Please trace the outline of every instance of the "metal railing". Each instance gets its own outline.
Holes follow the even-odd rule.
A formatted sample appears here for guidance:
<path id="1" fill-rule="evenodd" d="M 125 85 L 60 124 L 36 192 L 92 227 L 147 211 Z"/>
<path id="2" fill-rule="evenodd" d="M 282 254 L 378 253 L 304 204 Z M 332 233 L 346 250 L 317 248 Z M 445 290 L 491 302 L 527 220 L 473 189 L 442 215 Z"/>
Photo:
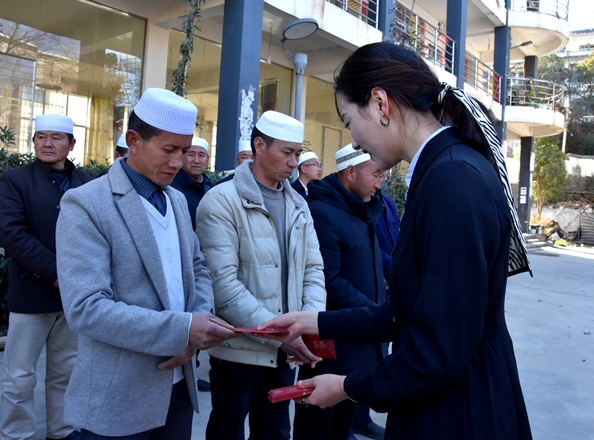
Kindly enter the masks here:
<path id="1" fill-rule="evenodd" d="M 476 57 L 468 52 L 466 52 L 465 59 L 465 83 L 492 96 L 495 101 L 499 103 L 501 102 L 500 96 L 501 76 Z"/>
<path id="2" fill-rule="evenodd" d="M 564 111 L 563 105 L 565 94 L 565 87 L 550 81 L 519 77 L 509 77 L 507 87 L 507 105 L 512 106 L 526 106 L 540 108 L 546 108 L 558 111 Z"/>
<path id="3" fill-rule="evenodd" d="M 378 0 L 325 0 L 328 2 L 339 7 L 377 29 Z"/>
<path id="4" fill-rule="evenodd" d="M 415 13 L 405 5 L 397 0 L 395 11 L 395 21 L 392 29 L 397 43 L 402 44 L 414 50 L 424 58 L 430 60 L 448 72 L 453 74 L 453 68 L 454 52 L 456 49 L 456 42 L 447 36 L 440 29 L 435 27 Z"/>
<path id="5" fill-rule="evenodd" d="M 538 12 L 554 16 L 561 19 L 567 20 L 569 8 L 569 0 L 512 0 L 511 10 L 516 11 L 527 11 Z"/>

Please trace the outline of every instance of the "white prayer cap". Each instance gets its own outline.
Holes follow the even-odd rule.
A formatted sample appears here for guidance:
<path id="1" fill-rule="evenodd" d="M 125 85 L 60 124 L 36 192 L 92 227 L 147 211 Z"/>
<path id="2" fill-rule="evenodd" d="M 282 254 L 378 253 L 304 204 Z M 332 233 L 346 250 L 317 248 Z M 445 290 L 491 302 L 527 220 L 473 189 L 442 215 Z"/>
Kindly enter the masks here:
<path id="1" fill-rule="evenodd" d="M 147 88 L 132 111 L 144 122 L 156 128 L 172 133 L 184 135 L 194 135 L 195 124 L 198 111 L 195 105 L 188 100 L 168 90 L 159 88 Z"/>
<path id="2" fill-rule="evenodd" d="M 298 166 L 300 165 L 306 161 L 312 159 L 318 159 L 318 156 L 312 151 L 309 151 L 302 153 L 299 158 Z"/>
<path id="3" fill-rule="evenodd" d="M 299 121 L 287 115 L 271 110 L 263 113 L 256 124 L 257 129 L 264 134 L 278 140 L 303 144 L 304 130 L 304 125 Z"/>
<path id="4" fill-rule="evenodd" d="M 252 152 L 251 145 L 251 141 L 247 140 L 239 140 L 238 145 L 238 154 L 244 151 L 247 151 Z"/>
<path id="5" fill-rule="evenodd" d="M 124 132 L 119 138 L 116 145 L 118 147 L 125 148 L 129 148 L 126 142 L 126 135 Z"/>
<path id="6" fill-rule="evenodd" d="M 347 145 L 335 153 L 335 157 L 337 166 L 337 171 L 341 171 L 345 169 L 351 165 L 356 165 L 372 159 L 369 154 L 365 153 L 361 150 L 356 150 L 352 147 L 352 143 Z"/>
<path id="7" fill-rule="evenodd" d="M 61 115 L 53 114 L 46 114 L 35 117 L 35 131 L 50 131 L 61 132 L 69 134 L 73 134 L 73 120 L 69 117 Z"/>
<path id="8" fill-rule="evenodd" d="M 195 135 L 192 139 L 191 147 L 192 146 L 198 146 L 204 148 L 204 150 L 205 150 L 207 154 L 209 150 L 209 143 L 204 139 L 200 137 L 196 136 Z"/>

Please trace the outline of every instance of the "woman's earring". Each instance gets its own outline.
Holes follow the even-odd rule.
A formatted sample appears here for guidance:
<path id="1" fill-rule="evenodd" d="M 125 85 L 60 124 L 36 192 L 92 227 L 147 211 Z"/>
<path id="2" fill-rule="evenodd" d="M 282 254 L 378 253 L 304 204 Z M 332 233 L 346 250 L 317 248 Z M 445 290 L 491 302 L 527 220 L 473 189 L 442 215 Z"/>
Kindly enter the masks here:
<path id="1" fill-rule="evenodd" d="M 387 122 L 384 122 L 383 119 L 385 117 L 385 113 L 381 113 L 379 121 L 381 125 L 381 126 L 386 127 L 390 124 L 390 119 L 389 117 L 385 118 L 387 119 Z"/>

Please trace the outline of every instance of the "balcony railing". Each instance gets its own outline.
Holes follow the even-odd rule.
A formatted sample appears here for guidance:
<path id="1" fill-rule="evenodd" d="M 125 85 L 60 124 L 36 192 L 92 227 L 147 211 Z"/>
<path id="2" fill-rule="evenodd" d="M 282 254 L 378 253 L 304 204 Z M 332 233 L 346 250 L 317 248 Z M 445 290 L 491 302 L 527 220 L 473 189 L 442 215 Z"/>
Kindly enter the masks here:
<path id="1" fill-rule="evenodd" d="M 465 62 L 465 83 L 492 96 L 495 101 L 499 103 L 501 102 L 500 97 L 501 76 L 477 58 L 466 51 Z"/>
<path id="2" fill-rule="evenodd" d="M 538 12 L 554 16 L 561 19 L 567 20 L 569 7 L 569 0 L 512 0 L 511 9 L 515 11 L 529 11 Z"/>
<path id="3" fill-rule="evenodd" d="M 558 111 L 564 111 L 563 105 L 565 93 L 565 87 L 550 81 L 519 77 L 508 77 L 507 94 L 507 105 L 516 106 L 526 106 L 540 108 L 546 108 Z"/>
<path id="4" fill-rule="evenodd" d="M 330 3 L 339 7 L 377 29 L 378 0 L 326 0 Z"/>
<path id="5" fill-rule="evenodd" d="M 410 10 L 405 4 L 396 1 L 395 18 L 393 30 L 397 42 L 413 49 L 423 57 L 431 61 L 450 73 L 453 73 L 453 62 L 456 45 L 455 41 L 448 37 L 439 29 L 435 27 L 415 13 Z"/>

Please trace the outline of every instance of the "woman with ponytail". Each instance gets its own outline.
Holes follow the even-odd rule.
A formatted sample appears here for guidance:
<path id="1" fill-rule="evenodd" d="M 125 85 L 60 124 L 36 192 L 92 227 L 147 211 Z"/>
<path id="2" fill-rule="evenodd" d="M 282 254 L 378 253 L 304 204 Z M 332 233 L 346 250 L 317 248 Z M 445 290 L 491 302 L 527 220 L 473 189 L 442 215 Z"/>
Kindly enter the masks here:
<path id="1" fill-rule="evenodd" d="M 504 304 L 507 277 L 530 269 L 525 245 L 515 209 L 499 140 L 482 106 L 462 91 L 439 81 L 426 63 L 413 51 L 388 43 L 375 43 L 360 48 L 349 57 L 335 77 L 336 106 L 344 125 L 351 130 L 354 147 L 366 150 L 381 169 L 389 169 L 403 160 L 409 163 L 407 201 L 391 268 L 389 301 L 383 306 L 327 312 L 299 312 L 280 316 L 262 326 L 289 329 L 282 339 L 289 340 L 301 334 L 319 334 L 322 339 L 347 340 L 351 342 L 393 342 L 393 353 L 375 366 L 345 376 L 321 375 L 299 383 L 302 387 L 315 387 L 313 393 L 298 403 L 327 407 L 347 398 L 366 404 L 377 412 L 389 412 L 386 433 L 386 439 L 466 439 L 497 440 L 531 439 L 531 432 L 519 380 L 512 342 L 505 323 Z"/>

